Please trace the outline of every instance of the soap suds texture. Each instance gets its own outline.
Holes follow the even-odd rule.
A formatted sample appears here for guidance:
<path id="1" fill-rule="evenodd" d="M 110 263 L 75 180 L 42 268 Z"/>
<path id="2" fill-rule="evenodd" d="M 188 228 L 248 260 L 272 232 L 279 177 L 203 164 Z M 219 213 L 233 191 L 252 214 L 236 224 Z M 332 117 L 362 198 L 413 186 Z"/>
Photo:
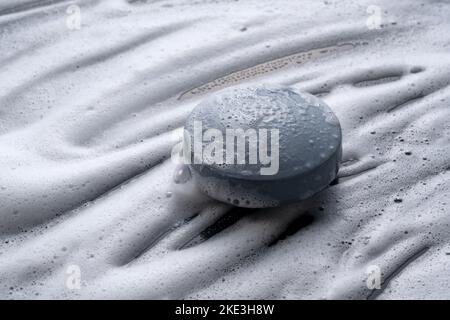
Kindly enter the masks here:
<path id="1" fill-rule="evenodd" d="M 220 1 L 159 1 L 135 2 L 122 0 L 84 1 L 7 1 L 0 3 L 0 298 L 216 298 L 335 299 L 448 298 L 450 287 L 450 222 L 449 193 L 450 101 L 449 4 L 444 2 L 384 1 Z M 172 180 L 176 165 L 168 159 L 186 118 L 197 103 L 220 89 L 237 84 L 283 84 L 320 96 L 339 117 L 343 135 L 343 158 L 339 181 L 311 199 L 284 207 L 259 210 L 240 209 L 214 201 L 202 195 L 190 181 L 180 185 Z M 67 7 L 72 4 L 80 5 L 81 30 L 69 30 Z M 367 288 L 367 270 L 375 265 L 381 272 L 382 290 Z M 368 29 L 369 5 L 381 8 L 381 28 Z M 80 289 L 67 284 L 74 266 L 80 268 Z"/>

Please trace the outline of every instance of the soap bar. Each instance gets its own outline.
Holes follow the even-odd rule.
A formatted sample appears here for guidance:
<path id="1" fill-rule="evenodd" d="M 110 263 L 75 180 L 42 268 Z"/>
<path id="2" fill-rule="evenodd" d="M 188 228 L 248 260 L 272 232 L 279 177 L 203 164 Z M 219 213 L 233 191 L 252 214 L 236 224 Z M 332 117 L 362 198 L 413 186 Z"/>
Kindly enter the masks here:
<path id="1" fill-rule="evenodd" d="M 218 200 L 242 207 L 258 208 L 278 206 L 305 199 L 326 188 L 336 177 L 342 152 L 342 138 L 340 125 L 336 116 L 325 103 L 313 95 L 287 87 L 271 85 L 258 85 L 248 87 L 238 86 L 219 91 L 198 104 L 186 120 L 183 147 L 184 159 L 188 164 L 196 183 L 203 192 Z"/>

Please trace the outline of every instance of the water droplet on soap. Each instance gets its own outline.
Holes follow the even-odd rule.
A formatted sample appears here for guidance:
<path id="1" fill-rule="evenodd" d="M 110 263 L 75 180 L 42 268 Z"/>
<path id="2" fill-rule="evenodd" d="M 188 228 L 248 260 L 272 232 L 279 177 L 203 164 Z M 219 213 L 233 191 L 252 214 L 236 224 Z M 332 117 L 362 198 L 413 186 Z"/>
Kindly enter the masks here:
<path id="1" fill-rule="evenodd" d="M 191 176 L 191 172 L 188 166 L 184 164 L 182 164 L 177 166 L 174 173 L 173 178 L 174 183 L 179 184 L 183 184 L 190 180 Z"/>

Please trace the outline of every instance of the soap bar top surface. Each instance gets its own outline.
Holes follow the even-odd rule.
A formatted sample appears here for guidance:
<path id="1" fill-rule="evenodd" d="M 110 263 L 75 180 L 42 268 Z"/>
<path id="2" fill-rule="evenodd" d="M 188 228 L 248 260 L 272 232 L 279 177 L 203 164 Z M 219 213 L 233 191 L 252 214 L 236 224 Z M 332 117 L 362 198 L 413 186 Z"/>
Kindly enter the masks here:
<path id="1" fill-rule="evenodd" d="M 287 87 L 271 85 L 261 85 L 248 87 L 239 86 L 226 89 L 216 93 L 198 104 L 187 119 L 185 128 L 190 140 L 190 153 L 194 160 L 194 123 L 201 124 L 201 129 L 203 133 L 209 129 L 215 129 L 223 134 L 223 148 L 215 152 L 223 152 L 225 161 L 227 151 L 226 144 L 227 130 L 240 130 L 245 133 L 249 129 L 257 134 L 256 153 L 266 150 L 261 150 L 261 142 L 267 141 L 267 154 L 278 151 L 279 165 L 278 171 L 274 174 L 266 175 L 261 174 L 261 168 L 268 166 L 260 162 L 259 155 L 257 163 L 249 163 L 249 143 L 248 134 L 245 147 L 246 159 L 245 163 L 206 163 L 200 160 L 192 164 L 194 168 L 207 174 L 214 174 L 250 180 L 271 180 L 291 177 L 303 174 L 316 168 L 339 152 L 341 147 L 341 129 L 338 119 L 329 107 L 321 100 L 310 94 Z M 203 141 L 203 150 L 212 142 L 207 139 Z M 279 132 L 277 142 L 270 139 L 276 138 L 275 131 Z"/>

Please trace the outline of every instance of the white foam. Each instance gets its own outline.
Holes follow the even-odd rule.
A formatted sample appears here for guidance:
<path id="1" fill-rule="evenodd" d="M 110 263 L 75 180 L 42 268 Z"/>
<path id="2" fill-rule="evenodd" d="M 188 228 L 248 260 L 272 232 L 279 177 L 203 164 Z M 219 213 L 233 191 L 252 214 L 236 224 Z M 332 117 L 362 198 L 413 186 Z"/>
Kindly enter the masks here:
<path id="1" fill-rule="evenodd" d="M 66 29 L 66 3 L 57 1 L 47 7 L 31 6 L 29 0 L 3 1 L 0 7 L 0 169 L 0 298 L 445 298 L 450 290 L 449 195 L 449 104 L 450 100 L 449 5 L 439 2 L 424 5 L 410 1 L 376 1 L 382 13 L 381 29 L 368 29 L 366 9 L 373 1 L 348 2 L 290 1 L 189 2 L 176 0 L 168 2 L 80 1 L 82 28 L 76 32 Z M 195 103 L 220 88 L 234 84 L 262 82 L 289 85 L 321 96 L 338 116 L 343 129 L 344 159 L 341 182 L 305 202 L 286 207 L 251 212 L 229 212 L 231 208 L 204 197 L 191 184 L 175 184 L 172 179 L 176 166 L 167 160 L 176 141 L 171 132 L 181 126 Z M 373 291 L 366 286 L 367 272 L 374 265 L 382 271 L 383 290 Z M 81 270 L 81 290 L 66 286 L 73 264 Z M 303 227 L 284 239 L 278 239 L 290 225 Z M 216 222 L 230 227 L 207 229 Z"/>

